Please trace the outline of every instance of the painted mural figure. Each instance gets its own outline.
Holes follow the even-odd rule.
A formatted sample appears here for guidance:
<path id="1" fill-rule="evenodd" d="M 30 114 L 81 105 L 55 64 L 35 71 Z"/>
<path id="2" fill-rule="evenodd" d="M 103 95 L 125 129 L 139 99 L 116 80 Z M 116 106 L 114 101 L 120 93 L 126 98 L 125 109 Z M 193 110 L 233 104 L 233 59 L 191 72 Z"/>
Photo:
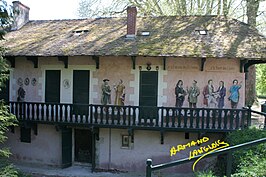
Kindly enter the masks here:
<path id="1" fill-rule="evenodd" d="M 111 104 L 111 90 L 109 85 L 108 84 L 109 79 L 104 79 L 103 82 L 104 82 L 101 87 L 102 91 L 102 96 L 101 103 L 104 105 Z"/>
<path id="2" fill-rule="evenodd" d="M 117 84 L 119 85 L 115 85 L 114 88 L 116 95 L 114 104 L 116 105 L 123 106 L 124 106 L 125 94 L 125 86 L 123 84 L 123 80 L 120 79 L 119 83 Z"/>
<path id="3" fill-rule="evenodd" d="M 188 99 L 190 109 L 191 108 L 193 107 L 194 108 L 198 107 L 196 106 L 197 102 L 197 97 L 199 96 L 200 92 L 200 90 L 198 86 L 197 87 L 197 82 L 198 81 L 194 80 L 192 86 L 187 90 L 188 94 Z"/>
<path id="4" fill-rule="evenodd" d="M 179 80 L 176 85 L 175 89 L 176 101 L 176 107 L 182 107 L 183 105 L 184 100 L 187 93 L 186 92 L 183 87 L 183 81 L 181 80 Z"/>
<path id="5" fill-rule="evenodd" d="M 222 81 L 219 82 L 219 87 L 217 91 L 218 95 L 217 100 L 218 104 L 218 108 L 223 108 L 224 106 L 224 98 L 226 95 L 226 88 L 224 86 L 224 82 Z"/>
<path id="6" fill-rule="evenodd" d="M 210 80 L 208 80 L 208 85 L 205 86 L 203 90 L 204 99 L 203 102 L 205 106 L 206 104 L 206 107 L 210 107 L 211 102 L 212 103 L 216 106 L 214 107 L 217 107 L 217 103 L 216 98 L 217 98 L 217 94 L 218 93 L 214 92 L 213 82 L 210 78 Z"/>
<path id="7" fill-rule="evenodd" d="M 232 109 L 236 109 L 239 101 L 239 90 L 242 86 L 242 80 L 239 85 L 238 83 L 238 80 L 236 79 L 234 80 L 233 81 L 233 85 L 231 86 L 229 92 L 230 90 L 230 95 L 228 99 L 231 101 L 231 107 Z"/>
<path id="8" fill-rule="evenodd" d="M 18 102 L 24 102 L 25 101 L 25 97 L 26 93 L 22 86 L 20 86 L 18 90 L 18 94 L 17 99 Z"/>

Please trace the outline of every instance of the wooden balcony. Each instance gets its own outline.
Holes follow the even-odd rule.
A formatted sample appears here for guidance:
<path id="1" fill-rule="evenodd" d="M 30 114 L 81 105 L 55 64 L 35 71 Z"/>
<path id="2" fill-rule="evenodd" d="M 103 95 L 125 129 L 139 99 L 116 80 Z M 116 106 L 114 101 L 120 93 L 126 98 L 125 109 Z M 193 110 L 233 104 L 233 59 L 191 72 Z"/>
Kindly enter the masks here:
<path id="1" fill-rule="evenodd" d="M 19 121 L 26 122 L 31 122 L 48 124 L 81 126 L 90 127 L 140 129 L 166 131 L 176 131 L 221 132 L 226 132 L 241 129 L 250 125 L 251 119 L 251 113 L 250 109 L 223 109 L 201 108 L 186 108 L 164 107 L 119 106 L 111 105 L 106 106 L 89 104 L 62 104 L 48 103 L 26 102 L 23 103 L 19 102 L 9 102 L 10 110 L 17 117 Z"/>

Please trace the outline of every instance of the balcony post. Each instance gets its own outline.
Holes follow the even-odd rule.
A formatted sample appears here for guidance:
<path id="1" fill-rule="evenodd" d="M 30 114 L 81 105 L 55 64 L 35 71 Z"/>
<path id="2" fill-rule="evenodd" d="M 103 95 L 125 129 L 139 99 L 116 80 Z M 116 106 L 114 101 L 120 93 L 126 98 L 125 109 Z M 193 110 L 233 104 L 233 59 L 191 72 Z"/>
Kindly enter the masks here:
<path id="1" fill-rule="evenodd" d="M 232 151 L 230 151 L 227 153 L 226 164 L 226 176 L 229 177 L 231 176 L 232 168 L 232 159 L 233 161 L 232 156 Z"/>
<path id="2" fill-rule="evenodd" d="M 251 106 L 248 106 L 248 115 L 247 119 L 248 117 L 247 124 L 248 122 L 248 127 L 252 126 L 251 125 Z"/>
<path id="3" fill-rule="evenodd" d="M 152 164 L 152 159 L 147 159 L 146 164 L 146 177 L 151 177 L 151 174 L 152 170 L 151 168 Z"/>
<path id="4" fill-rule="evenodd" d="M 262 112 L 266 113 L 266 102 L 265 100 L 264 104 L 261 105 L 261 112 Z M 266 130 L 266 115 L 263 117 L 265 117 L 264 120 L 264 130 Z"/>

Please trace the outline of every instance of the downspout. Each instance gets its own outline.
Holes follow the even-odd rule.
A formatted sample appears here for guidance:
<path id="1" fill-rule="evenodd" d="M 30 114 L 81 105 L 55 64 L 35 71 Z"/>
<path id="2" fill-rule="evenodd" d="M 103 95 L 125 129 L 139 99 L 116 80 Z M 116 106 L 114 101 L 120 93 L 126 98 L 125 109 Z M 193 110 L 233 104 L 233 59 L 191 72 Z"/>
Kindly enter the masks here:
<path id="1" fill-rule="evenodd" d="M 108 170 L 110 170 L 111 162 L 111 128 L 109 128 L 109 157 L 108 166 Z"/>

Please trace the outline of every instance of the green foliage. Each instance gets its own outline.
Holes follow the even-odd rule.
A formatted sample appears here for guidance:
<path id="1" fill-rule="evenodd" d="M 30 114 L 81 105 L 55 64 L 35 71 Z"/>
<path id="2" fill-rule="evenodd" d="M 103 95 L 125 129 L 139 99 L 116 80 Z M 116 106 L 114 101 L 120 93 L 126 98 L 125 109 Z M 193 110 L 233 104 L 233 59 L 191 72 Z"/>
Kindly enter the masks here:
<path id="1" fill-rule="evenodd" d="M 232 175 L 232 177 L 247 177 L 245 176 L 254 177 L 259 177 L 266 176 L 266 157 L 262 158 L 258 155 L 253 155 L 253 153 L 251 153 L 246 156 L 247 157 L 242 158 L 242 162 L 239 164 L 235 174 Z"/>
<path id="2" fill-rule="evenodd" d="M 0 144 L 4 143 L 4 142 L 7 138 L 5 134 L 8 130 L 8 127 L 13 126 L 15 126 L 16 121 L 16 117 L 9 112 L 8 108 L 9 107 L 5 105 L 3 101 L 0 101 Z M 0 151 L 0 177 L 17 177 L 18 173 L 16 169 L 8 162 L 8 158 L 11 153 L 10 152 L 7 148 L 1 148 Z M 3 37 L 5 33 L 5 29 L 9 27 L 11 22 L 10 13 L 9 9 L 7 5 L 6 1 L 2 0 L 0 2 L 0 40 L 4 38 Z M 8 78 L 9 68 L 8 64 L 7 64 L 5 59 L 2 57 L 4 52 L 5 51 L 3 46 L 1 46 L 0 49 L 0 89 L 3 87 L 6 80 Z"/>
<path id="3" fill-rule="evenodd" d="M 0 177 L 18 177 L 18 173 L 16 169 L 15 169 L 13 165 L 7 164 L 2 167 L 0 165 Z"/>
<path id="4" fill-rule="evenodd" d="M 240 130 L 229 134 L 226 140 L 230 145 L 231 146 L 247 142 L 259 139 L 264 138 L 266 137 L 266 131 L 257 129 L 255 128 L 249 128 L 251 129 Z M 256 155 L 262 158 L 266 158 L 266 143 L 239 150 L 233 153 L 233 172 L 235 172 L 239 164 L 244 161 L 247 157 Z"/>
<path id="5" fill-rule="evenodd" d="M 252 176 L 252 172 L 253 173 L 257 175 L 262 173 L 261 172 L 265 171 L 265 165 L 261 166 L 263 165 L 260 163 L 256 163 L 257 159 L 260 159 L 260 161 L 265 161 L 266 159 L 266 143 L 265 143 L 257 145 L 238 150 L 233 152 L 232 173 L 236 175 L 236 176 L 239 175 L 244 174 L 245 171 L 250 170 L 250 176 Z M 231 133 L 227 136 L 225 141 L 231 146 L 232 146 L 259 139 L 264 138 L 266 137 L 266 131 L 254 128 L 250 128 L 248 129 L 236 131 Z M 220 176 L 224 175 L 226 167 L 225 163 L 226 161 L 226 157 L 221 155 L 218 159 L 215 170 L 215 173 Z M 252 171 L 251 168 L 255 168 Z"/>
<path id="6" fill-rule="evenodd" d="M 258 64 L 260 65 L 256 65 L 256 90 L 258 95 L 266 96 L 266 64 Z"/>
<path id="7" fill-rule="evenodd" d="M 201 172 L 196 172 L 195 175 L 197 177 L 216 177 L 212 171 L 205 171 Z"/>

